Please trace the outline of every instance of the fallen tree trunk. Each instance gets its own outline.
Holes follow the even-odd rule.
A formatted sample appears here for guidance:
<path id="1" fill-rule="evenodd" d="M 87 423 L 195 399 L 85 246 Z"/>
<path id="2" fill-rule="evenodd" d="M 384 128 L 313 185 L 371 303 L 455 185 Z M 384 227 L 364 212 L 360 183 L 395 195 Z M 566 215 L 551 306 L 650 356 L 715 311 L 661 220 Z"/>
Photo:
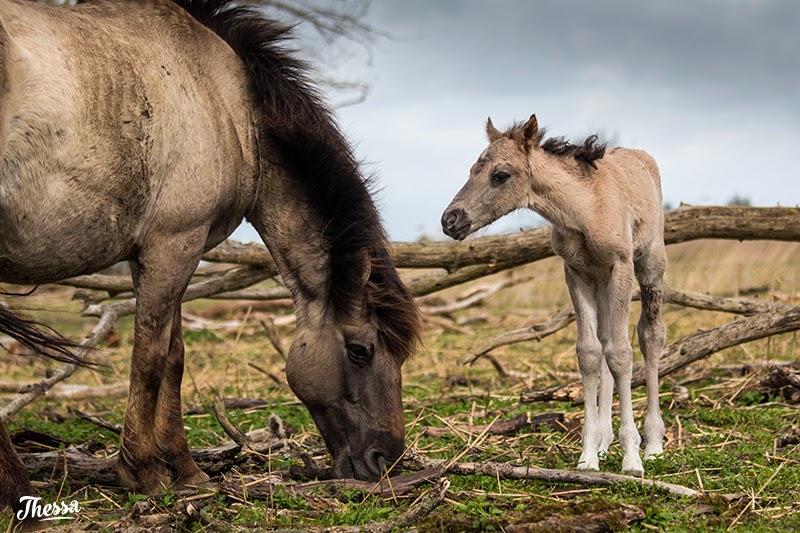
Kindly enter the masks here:
<path id="1" fill-rule="evenodd" d="M 550 243 L 550 227 L 544 227 L 507 235 L 482 237 L 461 242 L 445 241 L 419 242 L 393 242 L 392 257 L 397 267 L 404 268 L 443 268 L 452 273 L 462 268 L 477 265 L 502 264 L 509 268 L 548 257 L 553 255 Z M 745 240 L 767 240 L 800 241 L 800 209 L 784 207 L 765 208 L 761 207 L 712 207 L 699 206 L 681 208 L 665 213 L 665 243 L 670 244 L 705 238 Z M 204 256 L 206 261 L 253 265 L 274 264 L 266 248 L 262 245 L 237 243 L 233 241 L 227 241 Z"/>

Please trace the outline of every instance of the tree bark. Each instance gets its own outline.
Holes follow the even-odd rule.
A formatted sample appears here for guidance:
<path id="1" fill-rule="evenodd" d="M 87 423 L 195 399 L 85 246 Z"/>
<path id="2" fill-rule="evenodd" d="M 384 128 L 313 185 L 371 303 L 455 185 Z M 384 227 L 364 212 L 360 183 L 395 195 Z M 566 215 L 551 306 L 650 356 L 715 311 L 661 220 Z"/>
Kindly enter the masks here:
<path id="1" fill-rule="evenodd" d="M 392 258 L 398 268 L 443 268 L 452 273 L 469 266 L 480 265 L 504 265 L 507 269 L 554 255 L 550 243 L 550 227 L 543 227 L 507 235 L 481 237 L 461 242 L 447 241 L 417 242 L 393 242 Z M 698 206 L 680 208 L 666 213 L 664 239 L 669 244 L 705 238 L 745 240 L 767 240 L 800 241 L 800 209 L 792 207 L 712 207 Z M 265 246 L 252 244 L 244 245 L 231 241 L 227 241 L 204 256 L 207 261 L 256 265 L 261 265 L 272 260 Z"/>

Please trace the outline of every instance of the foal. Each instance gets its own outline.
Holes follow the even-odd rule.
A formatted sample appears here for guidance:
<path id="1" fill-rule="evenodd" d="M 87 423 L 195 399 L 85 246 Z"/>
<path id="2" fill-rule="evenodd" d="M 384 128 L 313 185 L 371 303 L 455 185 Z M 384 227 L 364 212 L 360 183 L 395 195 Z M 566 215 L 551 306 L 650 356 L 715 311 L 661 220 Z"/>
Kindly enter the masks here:
<path id="1" fill-rule="evenodd" d="M 605 453 L 613 439 L 611 417 L 614 382 L 619 395 L 621 419 L 619 437 L 623 453 L 623 472 L 639 475 L 644 473 L 639 453 L 640 437 L 634 422 L 631 398 L 632 349 L 628 339 L 629 305 L 634 275 L 640 284 L 642 313 L 636 329 L 646 364 L 647 412 L 644 428 L 646 461 L 661 453 L 664 430 L 658 397 L 658 364 L 664 346 L 665 330 L 660 314 L 666 258 L 663 237 L 662 198 L 659 171 L 653 158 L 643 151 L 621 148 L 608 149 L 592 135 L 582 145 L 573 145 L 561 138 L 544 140 L 545 130 L 539 128 L 535 114 L 527 122 L 500 133 L 488 119 L 486 131 L 490 144 L 471 169 L 469 179 L 442 216 L 443 232 L 459 241 L 513 210 L 526 207 L 535 210 L 553 224 L 551 241 L 554 251 L 564 260 L 566 280 L 577 318 L 578 335 L 576 350 L 585 393 L 585 417 L 582 438 L 583 449 L 577 469 L 598 470 L 600 453 Z"/>

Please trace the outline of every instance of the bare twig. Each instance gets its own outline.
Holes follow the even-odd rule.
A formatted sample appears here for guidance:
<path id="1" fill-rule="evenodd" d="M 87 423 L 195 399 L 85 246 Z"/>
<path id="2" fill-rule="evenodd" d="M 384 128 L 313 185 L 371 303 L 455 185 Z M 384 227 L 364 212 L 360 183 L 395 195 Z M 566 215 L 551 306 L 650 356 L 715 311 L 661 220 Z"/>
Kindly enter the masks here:
<path id="1" fill-rule="evenodd" d="M 248 436 L 229 419 L 223 401 L 217 396 L 213 397 L 212 405 L 213 411 L 216 419 L 228 436 L 241 447 L 246 449 L 250 448 L 251 442 Z"/>
<path id="2" fill-rule="evenodd" d="M 503 346 L 530 340 L 540 340 L 561 330 L 569 325 L 576 319 L 573 310 L 566 309 L 561 311 L 551 318 L 543 322 L 534 324 L 528 327 L 502 334 L 492 339 L 475 342 L 469 350 L 470 356 L 461 364 L 473 364 L 482 356 L 494 349 Z"/>
<path id="3" fill-rule="evenodd" d="M 120 435 L 122 430 L 122 426 L 118 424 L 107 421 L 101 418 L 84 412 L 78 409 L 70 409 L 70 411 L 78 417 L 91 423 Z"/>
<path id="4" fill-rule="evenodd" d="M 265 332 L 269 341 L 284 361 L 287 361 L 287 355 L 281 341 L 279 333 L 278 333 L 274 319 L 270 318 L 270 322 L 268 323 L 263 320 L 259 320 L 260 324 Z"/>
<path id="5" fill-rule="evenodd" d="M 416 470 L 450 466 L 444 472 L 459 475 L 482 474 L 493 477 L 504 479 L 532 479 L 556 483 L 571 483 L 583 485 L 608 485 L 613 483 L 630 482 L 663 489 L 675 495 L 695 497 L 700 495 L 699 491 L 683 486 L 659 481 L 612 473 L 548 469 L 528 466 L 517 466 L 507 463 L 485 462 L 478 463 L 470 462 L 454 462 L 442 459 L 431 459 L 423 456 L 413 451 L 408 451 L 405 457 L 404 466 L 409 469 Z"/>

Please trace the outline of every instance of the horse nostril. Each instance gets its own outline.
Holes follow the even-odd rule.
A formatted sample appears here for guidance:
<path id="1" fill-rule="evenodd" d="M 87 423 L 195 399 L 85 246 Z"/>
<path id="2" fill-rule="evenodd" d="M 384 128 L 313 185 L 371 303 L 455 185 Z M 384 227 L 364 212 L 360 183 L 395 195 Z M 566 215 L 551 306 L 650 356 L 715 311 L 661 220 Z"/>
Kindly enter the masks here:
<path id="1" fill-rule="evenodd" d="M 365 459 L 366 464 L 370 472 L 378 476 L 381 476 L 393 466 L 393 461 L 391 461 L 379 450 L 374 448 L 367 452 Z"/>
<path id="2" fill-rule="evenodd" d="M 444 228 L 449 230 L 454 228 L 458 225 L 459 221 L 462 216 L 463 210 L 459 209 L 455 209 L 444 213 L 442 220 L 442 225 Z"/>

